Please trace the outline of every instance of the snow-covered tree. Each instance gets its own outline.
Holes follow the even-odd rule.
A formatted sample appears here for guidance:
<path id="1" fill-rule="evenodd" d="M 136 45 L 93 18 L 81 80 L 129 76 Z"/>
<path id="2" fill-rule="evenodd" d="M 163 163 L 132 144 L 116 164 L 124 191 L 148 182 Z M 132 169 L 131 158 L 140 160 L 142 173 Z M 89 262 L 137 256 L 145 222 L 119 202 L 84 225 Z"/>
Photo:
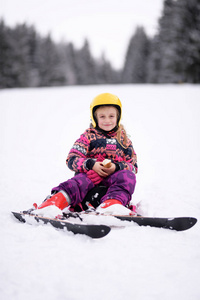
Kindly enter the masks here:
<path id="1" fill-rule="evenodd" d="M 10 71 L 12 66 L 11 63 L 10 58 L 11 50 L 10 37 L 10 33 L 3 20 L 1 20 L 0 25 L 0 88 L 11 87 L 12 87 L 12 82 L 10 79 Z"/>
<path id="2" fill-rule="evenodd" d="M 160 74 L 161 56 L 161 55 L 159 47 L 160 47 L 158 36 L 157 35 L 150 41 L 149 54 L 149 55 L 147 63 L 147 83 L 158 83 L 158 81 Z"/>
<path id="3" fill-rule="evenodd" d="M 167 83 L 175 83 L 188 82 L 195 83 L 200 82 L 200 6 L 200 0 L 176 0 L 178 1 L 170 0 L 165 0 L 162 16 L 159 21 L 159 28 L 158 35 L 153 39 L 151 49 L 148 66 L 148 82 Z"/>
<path id="4" fill-rule="evenodd" d="M 42 86 L 56 86 L 63 85 L 65 82 L 63 71 L 61 68 L 59 53 L 57 46 L 54 43 L 49 34 L 46 38 L 42 38 L 38 41 L 39 55 L 39 62 L 38 67 L 40 79 L 40 81 L 39 85 Z"/>
<path id="5" fill-rule="evenodd" d="M 113 69 L 112 65 L 111 64 L 107 59 L 104 53 L 103 52 L 99 60 L 96 61 L 96 65 L 97 81 L 98 84 L 111 84 L 120 83 L 121 76 L 121 72 L 117 70 Z"/>
<path id="6" fill-rule="evenodd" d="M 95 61 L 92 56 L 90 51 L 90 47 L 89 43 L 87 39 L 85 39 L 83 46 L 80 50 L 77 51 L 76 56 L 76 62 L 78 74 L 77 75 L 78 80 L 78 84 L 82 85 L 91 84 L 95 84 L 97 81 L 95 69 Z"/>
<path id="7" fill-rule="evenodd" d="M 176 36 L 176 52 L 172 60 L 173 65 L 175 74 L 178 74 L 180 82 L 199 83 L 200 81 L 200 0 L 178 0 L 175 4 L 175 20 L 174 20 Z"/>
<path id="8" fill-rule="evenodd" d="M 119 72 L 114 71 L 110 63 L 106 61 L 99 64 L 99 60 L 95 59 L 92 55 L 90 49 L 89 43 L 86 39 L 83 46 L 81 49 L 75 49 L 72 43 L 61 43 L 57 44 L 52 40 L 50 35 L 43 37 L 36 33 L 34 27 L 25 25 L 27 24 L 18 25 L 11 29 L 5 25 L 2 20 L 0 23 L 0 88 L 11 87 L 24 87 L 68 85 L 72 85 L 79 84 L 83 85 L 88 84 L 111 83 L 116 82 L 116 77 L 119 76 Z"/>
<path id="9" fill-rule="evenodd" d="M 129 43 L 128 49 L 126 54 L 124 67 L 123 70 L 122 79 L 124 83 L 145 83 L 146 81 L 146 66 L 148 58 L 149 48 L 149 41 L 143 27 L 138 27 L 136 30 Z"/>

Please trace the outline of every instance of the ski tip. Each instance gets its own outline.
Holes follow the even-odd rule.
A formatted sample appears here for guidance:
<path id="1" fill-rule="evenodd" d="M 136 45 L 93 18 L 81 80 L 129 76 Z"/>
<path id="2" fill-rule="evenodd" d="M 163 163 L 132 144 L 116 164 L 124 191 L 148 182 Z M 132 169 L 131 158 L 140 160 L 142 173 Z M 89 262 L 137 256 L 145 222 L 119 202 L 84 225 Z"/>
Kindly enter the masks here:
<path id="1" fill-rule="evenodd" d="M 87 225 L 88 227 L 88 236 L 89 236 L 95 239 L 104 237 L 111 231 L 111 227 L 104 225 Z"/>
<path id="2" fill-rule="evenodd" d="M 197 223 L 197 219 L 193 217 L 190 217 L 189 220 L 191 227 L 195 225 Z"/>
<path id="3" fill-rule="evenodd" d="M 25 218 L 23 218 L 22 214 L 18 212 L 12 212 L 14 211 L 10 212 L 13 214 L 15 218 L 16 218 L 21 222 L 25 223 L 25 221 L 26 223 Z"/>
<path id="4" fill-rule="evenodd" d="M 187 230 L 191 228 L 197 223 L 197 219 L 193 217 L 178 217 L 180 218 L 175 218 L 174 221 L 174 227 L 175 227 L 174 229 L 178 231 L 182 231 Z"/>

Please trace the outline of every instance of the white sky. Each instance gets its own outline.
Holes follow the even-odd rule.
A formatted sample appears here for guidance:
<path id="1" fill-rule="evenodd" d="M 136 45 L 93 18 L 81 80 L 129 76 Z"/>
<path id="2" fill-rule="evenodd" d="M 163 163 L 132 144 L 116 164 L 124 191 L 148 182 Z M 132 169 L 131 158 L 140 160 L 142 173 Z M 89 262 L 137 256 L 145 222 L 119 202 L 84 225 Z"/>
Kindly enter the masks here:
<path id="1" fill-rule="evenodd" d="M 92 54 L 97 58 L 104 52 L 106 56 L 112 63 L 117 68 L 122 66 L 125 53 L 126 52 L 129 40 L 135 31 L 136 26 L 140 25 L 144 26 L 146 33 L 150 36 L 154 35 L 157 29 L 158 19 L 161 15 L 163 4 L 163 0 L 48 0 L 44 1 L 38 0 L 0 0 L 0 18 L 3 18 L 7 25 L 12 26 L 18 23 L 25 22 L 30 25 L 34 25 L 37 31 L 43 35 L 50 33 L 54 41 L 59 41 L 63 40 L 68 42 L 72 41 L 76 47 L 81 47 L 85 38 L 88 38 L 90 45 Z"/>

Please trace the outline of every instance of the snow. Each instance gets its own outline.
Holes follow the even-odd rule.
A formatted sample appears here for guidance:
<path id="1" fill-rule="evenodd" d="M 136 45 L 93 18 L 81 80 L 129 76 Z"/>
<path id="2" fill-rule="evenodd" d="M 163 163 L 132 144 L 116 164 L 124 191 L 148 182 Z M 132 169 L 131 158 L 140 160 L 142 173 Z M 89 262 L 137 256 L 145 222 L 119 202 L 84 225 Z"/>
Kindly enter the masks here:
<path id="1" fill-rule="evenodd" d="M 40 203 L 50 193 L 50 189 L 73 175 L 65 165 L 66 156 L 74 141 L 89 126 L 89 105 L 94 96 L 102 92 L 109 92 L 117 94 L 123 102 L 123 117 L 122 121 L 131 137 L 138 156 L 139 174 L 138 172 L 136 190 L 132 200 L 134 204 L 142 201 L 142 208 L 148 216 L 187 216 L 200 217 L 200 205 L 199 201 L 200 187 L 200 121 L 199 117 L 200 105 L 200 87 L 196 85 L 108 85 L 100 86 L 0 90 L 0 133 L 1 137 L 0 160 L 1 179 L 0 188 L 1 207 L 0 234 L 1 245 L 0 252 L 0 298 L 16 300 L 21 299 L 76 300 L 95 299 L 114 300 L 128 299 L 143 300 L 188 299 L 198 300 L 200 296 L 199 280 L 200 276 L 200 238 L 199 221 L 191 230 L 180 232 L 139 226 L 134 224 L 123 229 L 115 229 L 104 238 L 97 240 L 52 228 L 51 225 L 39 226 L 22 224 L 12 217 L 11 212 L 30 208 L 34 202 Z"/>

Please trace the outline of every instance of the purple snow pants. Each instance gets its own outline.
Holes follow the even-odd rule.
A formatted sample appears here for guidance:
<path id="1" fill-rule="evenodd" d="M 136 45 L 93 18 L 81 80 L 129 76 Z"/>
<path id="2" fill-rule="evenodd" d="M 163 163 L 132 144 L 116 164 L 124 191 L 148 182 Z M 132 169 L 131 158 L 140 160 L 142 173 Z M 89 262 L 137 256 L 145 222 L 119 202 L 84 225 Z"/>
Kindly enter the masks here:
<path id="1" fill-rule="evenodd" d="M 108 199 L 115 199 L 120 201 L 125 207 L 130 201 L 135 188 L 136 181 L 136 177 L 134 173 L 128 170 L 121 170 L 114 173 L 106 178 L 102 180 L 101 184 L 108 187 L 107 193 L 102 197 L 101 202 L 103 202 Z M 56 187 L 52 189 L 52 192 L 63 190 L 68 194 L 71 199 L 71 205 L 74 206 L 83 201 L 88 192 L 95 186 L 93 182 L 87 177 L 86 173 L 80 173 L 72 178 L 60 184 Z"/>

